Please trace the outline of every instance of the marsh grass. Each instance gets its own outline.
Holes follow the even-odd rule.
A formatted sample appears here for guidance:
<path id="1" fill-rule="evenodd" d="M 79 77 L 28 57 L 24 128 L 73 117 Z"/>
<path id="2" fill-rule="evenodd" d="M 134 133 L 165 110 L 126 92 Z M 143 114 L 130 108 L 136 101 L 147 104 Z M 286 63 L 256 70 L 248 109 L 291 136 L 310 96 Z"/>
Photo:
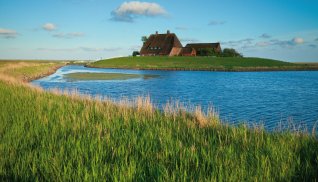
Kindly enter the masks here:
<path id="1" fill-rule="evenodd" d="M 243 124 L 235 127 L 224 124 L 219 120 L 217 112 L 211 108 L 209 112 L 205 112 L 199 107 L 193 107 L 194 113 L 186 112 L 186 108 L 179 103 L 167 103 L 162 112 L 154 108 L 149 97 L 139 97 L 132 101 L 127 99 L 116 103 L 108 99 L 81 95 L 75 90 L 69 91 L 56 90 L 49 92 L 31 87 L 25 83 L 8 76 L 8 80 L 0 78 L 0 181 L 7 181 L 313 181 L 318 180 L 318 143 L 316 138 L 308 133 L 295 133 L 287 131 L 267 133 L 262 127 L 250 128 Z"/>
<path id="2" fill-rule="evenodd" d="M 30 62 L 16 61 L 0 61 L 0 74 L 12 77 L 18 80 L 26 82 L 54 73 L 57 69 L 66 64 L 66 62 L 46 62 L 34 61 Z"/>

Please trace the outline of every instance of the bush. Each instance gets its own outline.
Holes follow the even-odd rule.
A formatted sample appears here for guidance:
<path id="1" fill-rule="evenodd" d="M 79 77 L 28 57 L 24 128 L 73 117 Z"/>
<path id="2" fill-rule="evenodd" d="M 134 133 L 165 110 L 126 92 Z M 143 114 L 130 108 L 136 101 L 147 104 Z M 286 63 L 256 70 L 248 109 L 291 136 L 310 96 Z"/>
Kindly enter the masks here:
<path id="1" fill-rule="evenodd" d="M 231 48 L 225 48 L 222 52 L 222 57 L 243 57 L 243 55 L 237 52 L 235 49 Z"/>
<path id="2" fill-rule="evenodd" d="M 141 54 L 140 53 L 139 51 L 138 51 L 133 51 L 132 56 L 134 57 Z"/>
<path id="3" fill-rule="evenodd" d="M 215 49 L 211 48 L 200 48 L 202 49 L 198 49 L 197 54 L 197 56 L 219 56 L 219 53 L 216 52 Z"/>

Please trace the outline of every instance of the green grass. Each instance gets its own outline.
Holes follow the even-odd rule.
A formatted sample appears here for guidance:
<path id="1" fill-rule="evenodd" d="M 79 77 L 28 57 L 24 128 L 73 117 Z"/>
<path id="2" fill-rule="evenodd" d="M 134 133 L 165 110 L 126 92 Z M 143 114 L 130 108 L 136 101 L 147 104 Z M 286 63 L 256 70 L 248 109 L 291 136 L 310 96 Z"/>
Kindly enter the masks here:
<path id="1" fill-rule="evenodd" d="M 287 132 L 269 133 L 260 128 L 250 129 L 245 126 L 233 127 L 222 124 L 213 111 L 206 117 L 198 107 L 194 113 L 187 113 L 172 105 L 168 105 L 162 112 L 154 109 L 148 98 L 139 98 L 132 102 L 124 101 L 116 105 L 109 100 L 103 101 L 90 99 L 86 97 L 81 97 L 76 94 L 64 95 L 57 93 L 47 92 L 32 88 L 22 82 L 0 76 L 0 181 L 147 181 L 313 181 L 318 180 L 318 142 L 314 135 Z"/>
<path id="2" fill-rule="evenodd" d="M 124 80 L 138 78 L 142 78 L 147 79 L 155 77 L 155 75 L 149 75 L 135 74 L 131 74 L 113 73 L 69 73 L 71 74 L 67 74 L 64 76 L 66 79 L 73 80 Z"/>
<path id="3" fill-rule="evenodd" d="M 234 58 L 212 57 L 161 57 L 158 56 L 154 57 L 126 57 L 103 60 L 88 64 L 88 66 L 94 67 L 113 68 L 143 69 L 182 70 L 205 70 L 228 71 L 259 71 L 282 70 L 313 70 L 318 69 L 318 65 L 306 64 L 296 64 L 274 60 L 269 59 L 255 58 Z"/>

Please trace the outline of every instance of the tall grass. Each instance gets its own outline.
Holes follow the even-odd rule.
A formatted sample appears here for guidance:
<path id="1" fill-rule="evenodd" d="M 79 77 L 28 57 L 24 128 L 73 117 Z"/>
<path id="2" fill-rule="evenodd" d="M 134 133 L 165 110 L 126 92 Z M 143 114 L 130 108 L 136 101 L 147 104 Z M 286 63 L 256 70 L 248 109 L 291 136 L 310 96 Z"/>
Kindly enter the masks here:
<path id="1" fill-rule="evenodd" d="M 156 110 L 148 97 L 144 98 L 138 98 L 134 101 L 123 101 L 118 104 L 109 100 L 80 96 L 75 92 L 63 92 L 56 90 L 52 92 L 48 92 L 13 81 L 9 79 L 0 79 L 0 181 L 144 181 L 262 181 L 310 181 L 318 180 L 318 142 L 314 135 L 286 132 L 268 133 L 261 128 L 251 129 L 243 125 L 236 127 L 228 126 L 221 123 L 216 112 L 212 110 L 206 114 L 198 107 L 194 108 L 194 113 L 187 113 L 179 104 L 168 104 L 163 111 Z"/>

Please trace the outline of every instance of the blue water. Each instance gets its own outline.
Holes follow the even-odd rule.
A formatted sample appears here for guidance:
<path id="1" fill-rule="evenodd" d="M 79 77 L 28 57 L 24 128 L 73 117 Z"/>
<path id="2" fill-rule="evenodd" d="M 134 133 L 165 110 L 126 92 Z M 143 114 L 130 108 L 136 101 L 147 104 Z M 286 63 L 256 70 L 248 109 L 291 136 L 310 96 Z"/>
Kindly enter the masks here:
<path id="1" fill-rule="evenodd" d="M 318 123 L 318 71 L 295 71 L 273 72 L 218 72 L 196 71 L 153 71 L 114 69 L 86 68 L 82 66 L 72 66 L 61 67 L 55 74 L 49 76 L 32 82 L 33 84 L 38 85 L 46 89 L 58 88 L 63 89 L 76 89 L 82 93 L 94 95 L 100 95 L 110 97 L 116 100 L 125 97 L 129 99 L 135 98 L 138 96 L 150 96 L 153 103 L 160 108 L 169 101 L 178 101 L 187 105 L 201 105 L 205 110 L 211 105 L 218 110 L 221 118 L 226 122 L 234 124 L 245 122 L 263 124 L 266 129 L 272 130 L 292 123 L 297 126 L 306 126 L 308 130 L 312 129 L 316 122 Z M 137 79 L 109 81 L 70 81 L 63 78 L 64 74 L 72 73 L 73 72 L 95 72 L 149 74 L 159 75 L 159 77 L 148 79 Z"/>

